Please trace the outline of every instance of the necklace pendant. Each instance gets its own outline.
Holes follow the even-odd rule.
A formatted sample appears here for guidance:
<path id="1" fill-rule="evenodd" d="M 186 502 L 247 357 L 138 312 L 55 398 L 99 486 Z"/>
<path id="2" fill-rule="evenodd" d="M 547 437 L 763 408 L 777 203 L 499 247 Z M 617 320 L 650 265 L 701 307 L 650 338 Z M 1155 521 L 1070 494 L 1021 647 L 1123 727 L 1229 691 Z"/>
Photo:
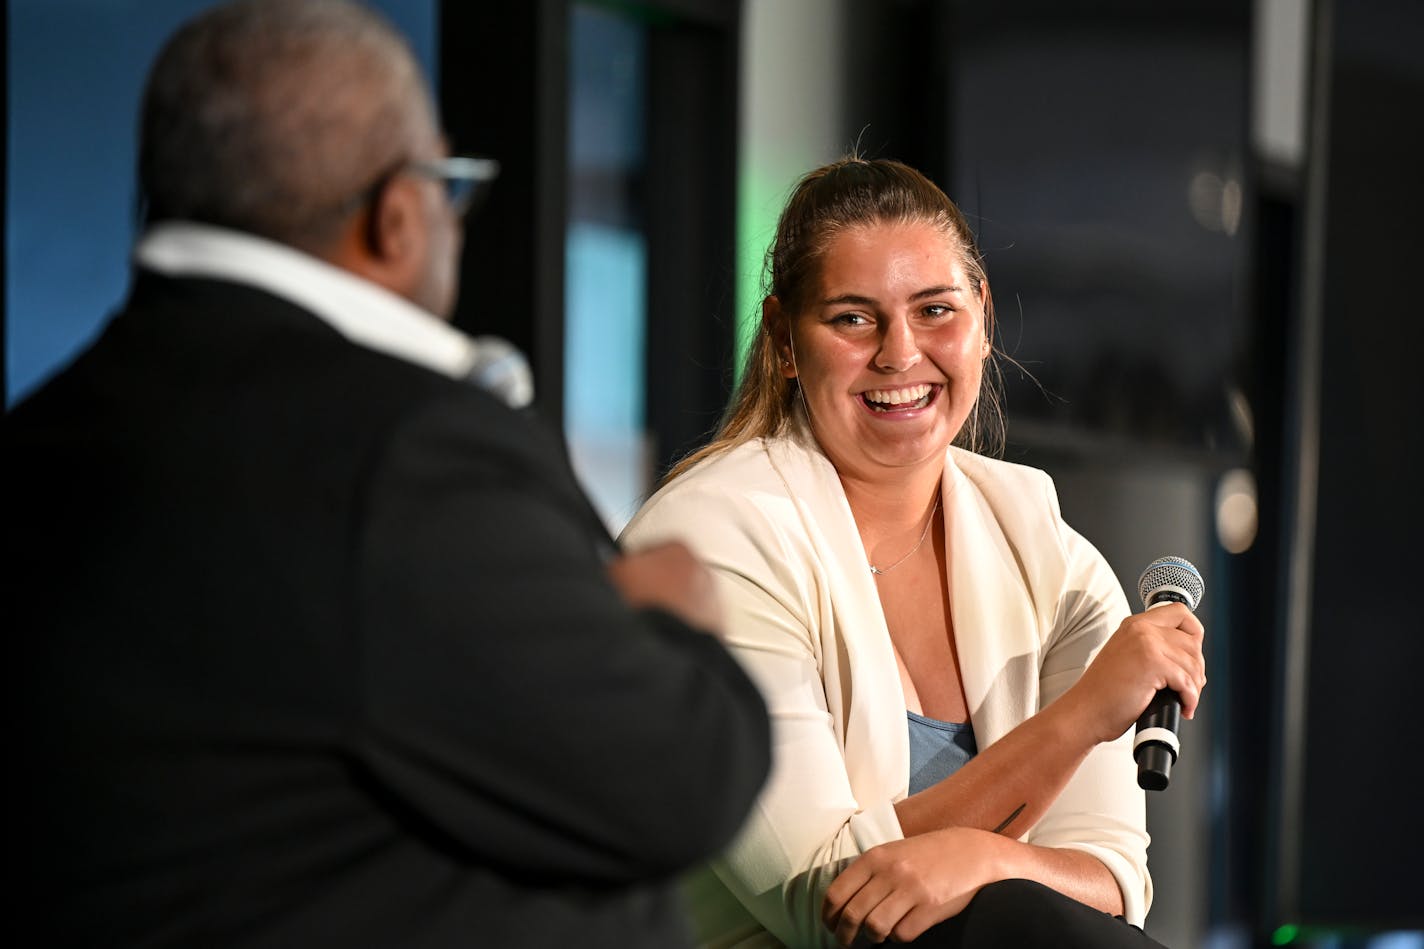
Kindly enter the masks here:
<path id="1" fill-rule="evenodd" d="M 881 576 L 897 568 L 904 563 L 920 549 L 929 533 L 934 522 L 935 514 L 939 511 L 940 500 L 937 495 L 929 517 L 919 538 L 914 546 L 907 554 L 885 568 L 877 568 L 874 564 L 866 562 L 873 576 Z"/>

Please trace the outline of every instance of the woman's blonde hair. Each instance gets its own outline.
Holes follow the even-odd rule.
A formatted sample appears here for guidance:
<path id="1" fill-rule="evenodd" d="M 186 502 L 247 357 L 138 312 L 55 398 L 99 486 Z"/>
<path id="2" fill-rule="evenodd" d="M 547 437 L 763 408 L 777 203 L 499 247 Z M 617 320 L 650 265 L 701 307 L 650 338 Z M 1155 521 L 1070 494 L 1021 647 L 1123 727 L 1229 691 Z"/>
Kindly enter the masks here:
<path id="1" fill-rule="evenodd" d="M 799 180 L 779 219 L 775 238 L 766 256 L 763 278 L 764 298 L 776 297 L 781 313 L 792 316 L 800 312 L 815 289 L 821 259 L 834 236 L 848 228 L 877 224 L 920 223 L 935 226 L 950 237 L 972 284 L 984 286 L 984 331 L 992 345 L 995 327 L 994 308 L 983 261 L 967 221 L 953 202 L 923 174 L 898 161 L 883 159 L 869 160 L 851 156 L 813 170 Z M 770 325 L 764 305 L 759 328 L 749 350 L 742 379 L 713 441 L 677 462 L 663 480 L 670 481 L 705 459 L 753 439 L 781 434 L 788 428 L 798 391 L 796 380 L 784 377 L 777 350 L 778 326 Z M 975 452 L 998 453 L 1003 447 L 1002 389 L 995 349 L 987 361 L 978 400 L 954 443 Z"/>

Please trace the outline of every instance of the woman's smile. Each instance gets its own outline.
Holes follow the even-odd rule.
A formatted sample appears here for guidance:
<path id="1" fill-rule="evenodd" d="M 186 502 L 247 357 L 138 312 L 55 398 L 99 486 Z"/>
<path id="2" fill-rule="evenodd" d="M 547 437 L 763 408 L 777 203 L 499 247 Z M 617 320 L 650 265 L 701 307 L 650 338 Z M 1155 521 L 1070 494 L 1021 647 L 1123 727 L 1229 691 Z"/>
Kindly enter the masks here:
<path id="1" fill-rule="evenodd" d="M 871 390 L 861 393 L 859 399 L 872 414 L 893 418 L 907 418 L 930 406 L 942 390 L 942 385 L 922 383 L 921 384 Z"/>

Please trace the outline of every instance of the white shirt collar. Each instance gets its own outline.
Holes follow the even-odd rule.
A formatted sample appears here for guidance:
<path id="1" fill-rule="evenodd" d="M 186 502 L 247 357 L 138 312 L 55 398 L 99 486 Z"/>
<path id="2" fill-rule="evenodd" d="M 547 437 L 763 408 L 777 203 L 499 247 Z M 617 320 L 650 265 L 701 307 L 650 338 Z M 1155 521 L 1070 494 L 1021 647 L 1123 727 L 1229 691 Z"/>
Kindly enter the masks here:
<path id="1" fill-rule="evenodd" d="M 308 310 L 352 342 L 458 379 L 474 378 L 518 408 L 532 400 L 532 382 L 522 356 L 507 343 L 491 336 L 473 339 L 413 303 L 354 274 L 282 244 L 242 232 L 191 222 L 162 222 L 148 229 L 133 250 L 136 264 L 167 276 L 217 278 L 256 287 Z"/>

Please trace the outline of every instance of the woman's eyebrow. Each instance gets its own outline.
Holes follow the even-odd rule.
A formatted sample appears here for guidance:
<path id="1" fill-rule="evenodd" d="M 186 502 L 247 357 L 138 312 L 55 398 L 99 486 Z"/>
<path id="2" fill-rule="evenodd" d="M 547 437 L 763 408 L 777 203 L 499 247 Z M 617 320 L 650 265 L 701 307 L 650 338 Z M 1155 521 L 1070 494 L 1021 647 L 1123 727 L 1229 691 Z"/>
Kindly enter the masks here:
<path id="1" fill-rule="evenodd" d="M 923 299 L 928 297 L 944 295 L 963 292 L 963 288 L 956 286 L 937 286 L 924 289 L 913 294 L 908 298 L 912 301 Z"/>
<path id="2" fill-rule="evenodd" d="M 872 307 L 877 305 L 878 301 L 873 298 L 855 294 L 848 293 L 828 298 L 822 301 L 822 306 L 847 305 L 845 304 Z"/>
<path id="3" fill-rule="evenodd" d="M 877 306 L 879 301 L 874 298 L 854 293 L 846 293 L 822 300 L 822 306 L 853 305 L 871 307 Z M 958 286 L 946 285 L 930 287 L 920 290 L 910 295 L 909 300 L 915 301 L 935 296 L 946 295 L 963 292 L 963 288 Z"/>

